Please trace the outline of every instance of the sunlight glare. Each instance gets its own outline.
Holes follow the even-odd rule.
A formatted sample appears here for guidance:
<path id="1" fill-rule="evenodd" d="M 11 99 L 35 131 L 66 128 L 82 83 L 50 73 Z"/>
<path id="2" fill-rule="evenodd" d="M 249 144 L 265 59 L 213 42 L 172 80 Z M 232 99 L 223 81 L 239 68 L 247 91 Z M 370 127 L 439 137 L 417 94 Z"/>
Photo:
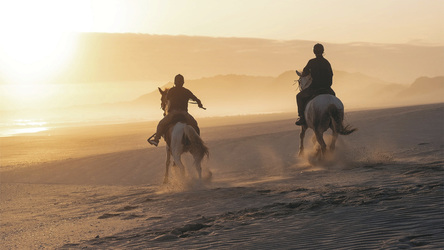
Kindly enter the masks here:
<path id="1" fill-rule="evenodd" d="M 17 1 L 5 1 L 0 2 L 0 27 L 2 31 L 2 39 L 0 39 L 0 71 L 1 75 L 0 80 L 7 83 L 24 83 L 47 82 L 66 66 L 70 58 L 74 53 L 75 35 L 67 32 L 66 28 L 72 26 L 76 19 L 71 18 L 67 9 L 69 7 L 74 11 L 73 4 L 66 5 L 59 1 L 29 1 L 19 0 Z M 88 18 L 82 18 L 78 22 L 82 24 L 84 19 L 89 24 Z"/>
<path id="2" fill-rule="evenodd" d="M 1 57 L 0 62 L 2 74 L 7 83 L 37 82 L 48 81 L 51 77 L 56 75 L 68 62 L 68 60 L 74 49 L 74 40 L 73 35 L 65 34 L 34 32 L 17 32 L 14 34 L 10 34 L 2 39 L 0 43 L 0 49 Z"/>
<path id="3" fill-rule="evenodd" d="M 5 87 L 7 89 L 9 96 L 15 97 L 15 101 L 19 102 L 23 104 L 33 104 L 31 103 L 37 104 L 34 102 L 39 102 L 44 99 L 49 97 L 52 92 L 49 84 L 35 83 L 13 83 L 11 84 L 6 84 Z"/>

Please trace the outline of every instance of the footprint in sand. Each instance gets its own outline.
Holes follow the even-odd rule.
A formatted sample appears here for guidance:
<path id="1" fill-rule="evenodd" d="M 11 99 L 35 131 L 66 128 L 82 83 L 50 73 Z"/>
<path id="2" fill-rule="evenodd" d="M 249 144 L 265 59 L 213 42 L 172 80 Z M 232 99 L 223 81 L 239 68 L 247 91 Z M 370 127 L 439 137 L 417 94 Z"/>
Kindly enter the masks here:
<path id="1" fill-rule="evenodd" d="M 115 214 L 106 213 L 98 217 L 98 219 L 106 219 L 119 216 L 121 215 L 120 213 L 116 214 Z"/>
<path id="2" fill-rule="evenodd" d="M 117 212 L 121 212 L 133 210 L 139 207 L 137 206 L 125 206 L 125 207 L 118 209 Z"/>
<path id="3" fill-rule="evenodd" d="M 129 220 L 134 219 L 141 218 L 145 217 L 145 215 L 131 214 L 127 216 L 121 219 L 124 220 Z"/>

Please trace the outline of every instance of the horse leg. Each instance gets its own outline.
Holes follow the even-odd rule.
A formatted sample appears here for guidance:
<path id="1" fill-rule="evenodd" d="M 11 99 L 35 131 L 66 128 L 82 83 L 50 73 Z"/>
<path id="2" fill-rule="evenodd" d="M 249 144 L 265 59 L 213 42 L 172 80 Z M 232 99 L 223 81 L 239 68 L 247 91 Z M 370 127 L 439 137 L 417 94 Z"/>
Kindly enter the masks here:
<path id="1" fill-rule="evenodd" d="M 169 169 L 171 157 L 171 152 L 168 146 L 166 148 L 167 155 L 166 164 L 166 168 L 163 184 L 167 184 L 168 183 Z"/>
<path id="2" fill-rule="evenodd" d="M 185 168 L 181 160 L 181 153 L 180 153 L 177 151 L 173 151 L 172 153 L 174 161 L 179 168 L 180 168 L 181 174 L 183 176 L 185 176 Z"/>
<path id="3" fill-rule="evenodd" d="M 320 150 L 318 156 L 320 160 L 325 154 L 326 150 L 326 144 L 323 138 L 323 132 L 317 131 L 316 130 L 315 134 L 317 141 L 318 142 L 320 146 Z"/>
<path id="4" fill-rule="evenodd" d="M 203 158 L 201 155 L 197 154 L 193 154 L 194 160 L 194 164 L 198 174 L 199 180 L 201 180 L 202 176 L 202 171 L 201 162 Z"/>
<path id="5" fill-rule="evenodd" d="M 332 140 L 330 144 L 330 148 L 329 146 L 331 152 L 333 152 L 335 149 L 335 144 L 338 137 L 338 133 L 334 132 L 332 134 Z"/>
<path id="6" fill-rule="evenodd" d="M 302 128 L 300 134 L 300 141 L 299 156 L 302 156 L 303 155 L 304 147 L 304 139 L 307 128 L 307 126 L 302 126 Z"/>
<path id="7" fill-rule="evenodd" d="M 170 148 L 171 152 L 174 162 L 175 165 L 179 167 L 182 175 L 183 177 L 185 174 L 185 168 L 181 160 L 181 156 L 184 152 L 184 148 L 182 144 L 183 133 L 183 129 L 179 126 L 180 127 L 176 127 L 181 123 L 174 125 L 174 126 L 171 132 L 171 146 Z"/>
<path id="8" fill-rule="evenodd" d="M 316 146 L 317 140 L 316 135 L 313 135 L 311 139 L 312 140 L 312 144 Z"/>

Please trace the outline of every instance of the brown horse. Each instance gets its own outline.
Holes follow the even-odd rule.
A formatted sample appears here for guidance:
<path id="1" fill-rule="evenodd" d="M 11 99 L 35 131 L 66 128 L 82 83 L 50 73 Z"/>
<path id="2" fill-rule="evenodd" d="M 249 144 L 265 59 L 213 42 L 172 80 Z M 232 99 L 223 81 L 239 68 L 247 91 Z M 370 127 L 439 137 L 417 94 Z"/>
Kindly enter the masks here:
<path id="1" fill-rule="evenodd" d="M 181 160 L 181 155 L 187 152 L 191 153 L 194 159 L 194 164 L 200 180 L 202 177 L 202 170 L 201 163 L 204 157 L 209 155 L 208 149 L 199 135 L 194 128 L 186 123 L 186 115 L 182 113 L 178 113 L 174 115 L 171 123 L 163 136 L 167 144 L 166 149 L 167 153 L 166 168 L 164 179 L 164 184 L 168 183 L 169 168 L 171 160 L 171 155 L 173 158 L 173 164 L 179 167 L 183 177 L 185 173 L 184 166 Z M 163 90 L 159 88 L 159 92 L 161 93 L 161 106 L 165 116 L 168 112 L 168 101 L 166 97 L 169 90 L 168 88 Z M 211 172 L 209 172 L 209 173 L 211 177 Z"/>

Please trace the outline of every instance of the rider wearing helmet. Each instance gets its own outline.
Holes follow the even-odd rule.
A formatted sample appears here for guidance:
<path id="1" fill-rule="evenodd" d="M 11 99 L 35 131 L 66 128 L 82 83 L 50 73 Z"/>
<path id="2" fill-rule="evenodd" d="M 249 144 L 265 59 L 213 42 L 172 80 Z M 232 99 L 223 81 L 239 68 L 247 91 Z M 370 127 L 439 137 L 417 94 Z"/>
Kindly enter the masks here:
<path id="1" fill-rule="evenodd" d="M 175 76 L 174 85 L 168 92 L 166 97 L 169 103 L 168 110 L 165 110 L 167 114 L 165 116 L 158 124 L 156 133 L 154 138 L 147 141 L 151 144 L 157 146 L 161 137 L 165 133 L 168 126 L 173 120 L 175 115 L 179 114 L 184 115 L 187 124 L 192 126 L 200 136 L 200 130 L 198 126 L 197 122 L 188 112 L 188 102 L 190 99 L 198 103 L 199 108 L 203 108 L 201 101 L 189 90 L 183 87 L 184 83 L 184 77 L 179 74 Z"/>
<path id="2" fill-rule="evenodd" d="M 296 95 L 298 108 L 299 118 L 295 124 L 301 126 L 306 124 L 304 112 L 307 104 L 311 99 L 318 95 L 323 94 L 328 94 L 335 95 L 335 92 L 331 89 L 333 73 L 331 66 L 328 60 L 323 57 L 324 48 L 322 44 L 316 43 L 318 44 L 314 45 L 313 51 L 316 56 L 316 58 L 311 59 L 307 64 L 303 70 L 302 76 L 306 76 L 310 74 L 312 78 L 312 82 L 309 87 L 303 90 Z"/>

